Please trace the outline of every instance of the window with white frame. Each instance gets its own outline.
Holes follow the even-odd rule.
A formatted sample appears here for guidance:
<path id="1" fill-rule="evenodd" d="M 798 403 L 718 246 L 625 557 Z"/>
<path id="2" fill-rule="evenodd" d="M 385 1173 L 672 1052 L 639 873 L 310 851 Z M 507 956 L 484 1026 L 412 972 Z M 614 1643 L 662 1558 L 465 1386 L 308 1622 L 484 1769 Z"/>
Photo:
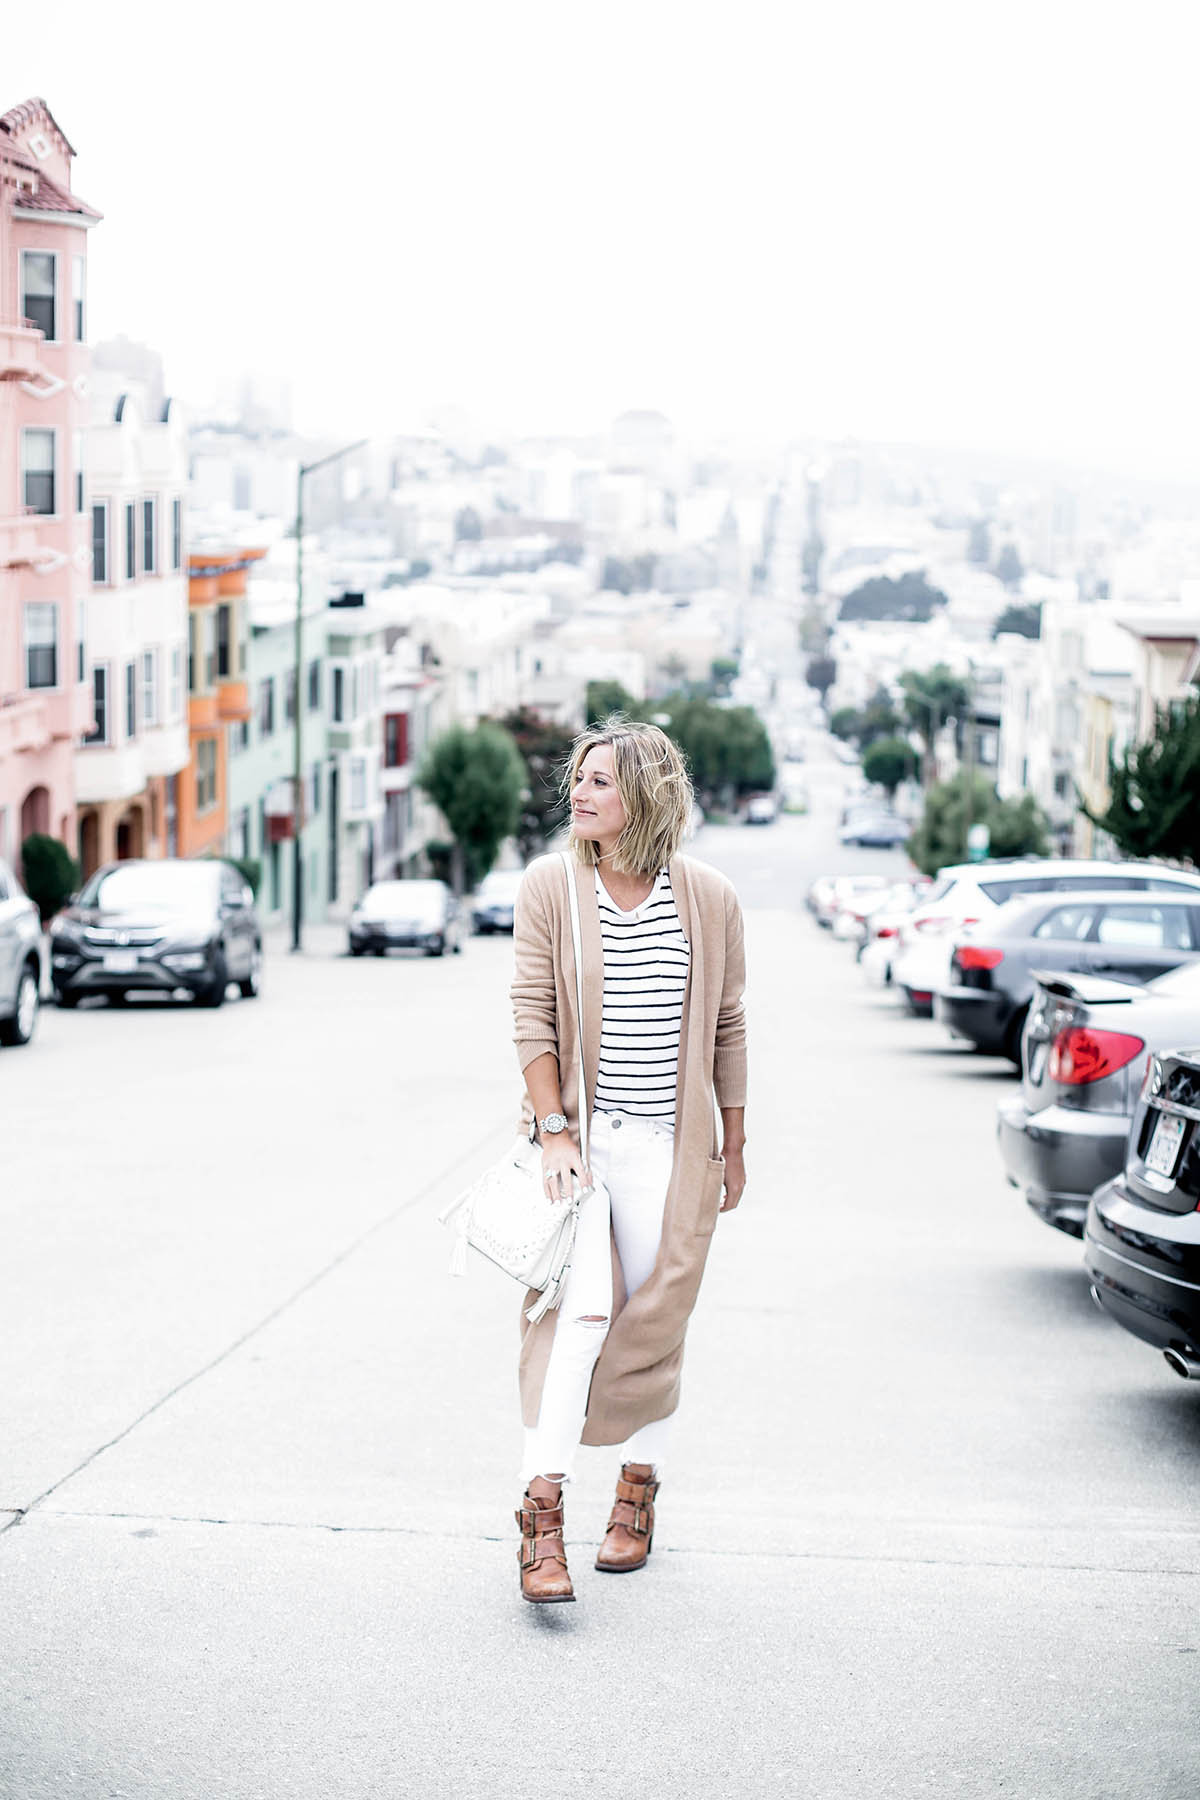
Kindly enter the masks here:
<path id="1" fill-rule="evenodd" d="M 305 818 L 314 818 L 319 816 L 321 809 L 321 764 L 315 761 L 310 767 L 306 784 Z"/>
<path id="2" fill-rule="evenodd" d="M 45 516 L 53 516 L 56 511 L 56 430 L 52 427 L 27 427 L 22 430 L 23 501 L 26 511 Z"/>
<path id="3" fill-rule="evenodd" d="M 179 496 L 172 499 L 171 556 L 171 567 L 173 572 L 178 572 L 182 565 L 182 538 L 183 534 L 182 517 L 182 501 Z"/>
<path id="4" fill-rule="evenodd" d="M 182 686 L 183 658 L 182 647 L 176 646 L 171 649 L 170 660 L 170 678 L 168 696 L 168 715 L 170 723 L 176 722 L 182 714 L 183 697 Z"/>
<path id="5" fill-rule="evenodd" d="M 154 648 L 142 651 L 141 662 L 142 696 L 141 705 L 142 718 L 144 726 L 154 726 L 158 724 L 158 651 Z"/>
<path id="6" fill-rule="evenodd" d="M 213 736 L 197 739 L 195 754 L 196 780 L 196 813 L 209 812 L 217 803 L 217 741 Z"/>
<path id="7" fill-rule="evenodd" d="M 81 429 L 73 434 L 73 462 L 75 509 L 77 515 L 86 512 L 85 476 L 86 435 Z"/>
<path id="8" fill-rule="evenodd" d="M 314 711 L 319 709 L 321 688 L 320 677 L 321 667 L 319 659 L 313 659 L 308 666 L 308 711 Z"/>
<path id="9" fill-rule="evenodd" d="M 88 744 L 106 744 L 109 740 L 108 701 L 108 669 L 106 665 L 94 665 L 92 671 L 94 728 L 83 741 Z"/>
<path id="10" fill-rule="evenodd" d="M 58 684 L 58 606 L 56 602 L 28 602 L 24 607 L 25 671 L 27 689 L 55 688 Z"/>
<path id="11" fill-rule="evenodd" d="M 273 735 L 275 727 L 275 690 L 273 677 L 267 677 L 258 684 L 257 709 L 259 736 L 261 740 Z"/>
<path id="12" fill-rule="evenodd" d="M 42 331 L 48 341 L 57 341 L 57 258 L 53 252 L 26 250 L 21 255 L 22 311 L 23 318 Z"/>
<path id="13" fill-rule="evenodd" d="M 367 803 L 367 771 L 366 758 L 356 755 L 350 761 L 350 810 L 357 812 L 365 810 Z"/>
<path id="14" fill-rule="evenodd" d="M 76 342 L 86 342 L 86 257 L 78 254 L 73 257 L 72 267 L 73 273 L 73 285 L 72 292 L 74 337 Z"/>
<path id="15" fill-rule="evenodd" d="M 107 502 L 94 502 L 91 509 L 92 523 L 92 576 L 94 584 L 106 584 L 109 579 L 109 512 Z"/>
<path id="16" fill-rule="evenodd" d="M 137 576 L 137 513 L 136 504 L 131 501 L 124 505 L 125 571 L 125 579 L 132 582 Z"/>
<path id="17" fill-rule="evenodd" d="M 125 666 L 125 735 L 128 740 L 134 739 L 137 734 L 137 661 L 129 661 Z"/>
<path id="18" fill-rule="evenodd" d="M 157 503 L 153 495 L 142 500 L 142 569 L 145 574 L 156 574 L 158 569 L 157 548 Z"/>
<path id="19" fill-rule="evenodd" d="M 284 713 L 285 723 L 294 724 L 296 715 L 297 681 L 294 667 L 287 670 L 284 675 Z"/>
<path id="20" fill-rule="evenodd" d="M 335 662 L 331 669 L 331 719 L 333 723 L 344 723 L 346 715 L 346 673 L 344 665 Z"/>
<path id="21" fill-rule="evenodd" d="M 82 597 L 76 601 L 76 639 L 77 647 L 76 680 L 82 684 L 86 678 L 86 600 Z"/>

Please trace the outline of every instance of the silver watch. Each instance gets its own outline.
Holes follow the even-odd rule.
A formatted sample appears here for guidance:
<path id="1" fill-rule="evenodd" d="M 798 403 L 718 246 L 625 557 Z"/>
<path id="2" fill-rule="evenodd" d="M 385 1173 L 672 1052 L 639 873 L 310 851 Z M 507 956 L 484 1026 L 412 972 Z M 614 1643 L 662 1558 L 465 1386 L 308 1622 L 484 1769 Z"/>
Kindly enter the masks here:
<path id="1" fill-rule="evenodd" d="M 551 1113 L 539 1121 L 540 1129 L 543 1134 L 550 1135 L 556 1135 L 564 1131 L 567 1127 L 567 1120 L 561 1113 Z"/>

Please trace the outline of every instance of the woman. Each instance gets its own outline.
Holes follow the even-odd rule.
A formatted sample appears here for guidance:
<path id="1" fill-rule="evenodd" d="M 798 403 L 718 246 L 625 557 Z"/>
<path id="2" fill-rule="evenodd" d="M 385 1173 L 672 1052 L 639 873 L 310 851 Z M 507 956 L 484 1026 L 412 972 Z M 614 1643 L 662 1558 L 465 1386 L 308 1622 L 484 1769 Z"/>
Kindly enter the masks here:
<path id="1" fill-rule="evenodd" d="M 570 912 L 563 863 L 557 855 L 540 858 L 526 871 L 515 909 L 514 1036 L 526 1084 L 525 1124 L 536 1118 L 547 1197 L 597 1183 L 582 1205 L 572 1265 L 558 1308 L 524 1330 L 519 1372 L 525 1430 L 525 1497 L 519 1510 L 521 1592 L 532 1603 L 573 1601 L 563 1537 L 562 1493 L 578 1444 L 625 1446 L 615 1502 L 595 1567 L 607 1573 L 643 1568 L 652 1546 L 655 1497 L 679 1393 L 684 1337 L 718 1212 L 736 1208 L 744 1187 L 745 1034 L 742 1002 L 744 967 L 741 912 L 731 884 L 714 868 L 678 854 L 694 799 L 677 747 L 656 727 L 613 719 L 580 734 L 569 765 L 571 871 L 581 914 L 583 975 L 583 1062 L 590 1105 L 590 1170 L 580 1151 L 576 995 Z M 714 1115 L 719 1107 L 723 1129 L 719 1153 Z"/>

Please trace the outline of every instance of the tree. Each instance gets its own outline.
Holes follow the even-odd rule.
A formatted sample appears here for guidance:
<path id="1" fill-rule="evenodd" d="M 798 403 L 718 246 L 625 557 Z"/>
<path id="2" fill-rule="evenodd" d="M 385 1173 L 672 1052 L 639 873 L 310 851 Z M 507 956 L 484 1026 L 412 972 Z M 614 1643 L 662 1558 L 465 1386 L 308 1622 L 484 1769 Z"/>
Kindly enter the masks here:
<path id="1" fill-rule="evenodd" d="M 864 749 L 879 739 L 897 737 L 903 722 L 887 689 L 879 685 L 871 696 L 861 714 L 859 728 L 857 734 L 860 744 Z"/>
<path id="2" fill-rule="evenodd" d="M 1008 541 L 1000 550 L 993 572 L 1006 588 L 1011 590 L 1019 586 L 1024 574 L 1023 566 L 1015 545 Z"/>
<path id="3" fill-rule="evenodd" d="M 902 705 L 905 722 L 920 737 L 923 746 L 926 786 L 931 781 L 933 772 L 931 753 L 938 733 L 950 718 L 961 719 L 967 710 L 969 695 L 966 684 L 942 662 L 924 672 L 908 671 L 901 677 Z"/>
<path id="4" fill-rule="evenodd" d="M 868 782 L 882 786 L 891 800 L 899 785 L 914 774 L 916 763 L 915 753 L 905 739 L 894 737 L 881 737 L 874 741 L 864 752 L 861 765 L 863 775 Z"/>
<path id="5" fill-rule="evenodd" d="M 994 640 L 1002 633 L 1018 634 L 1030 639 L 1039 639 L 1041 634 L 1041 603 L 1011 604 L 1005 607 L 993 626 L 991 635 Z"/>
<path id="6" fill-rule="evenodd" d="M 504 716 L 500 722 L 512 737 L 525 763 L 527 778 L 516 835 L 525 860 L 540 852 L 566 821 L 567 803 L 562 791 L 562 778 L 572 750 L 573 732 L 545 717 L 532 708 L 523 706 Z"/>
<path id="7" fill-rule="evenodd" d="M 842 621 L 887 619 L 914 622 L 928 622 L 936 608 L 947 605 L 947 596 L 928 582 L 923 571 L 911 571 L 898 578 L 883 576 L 870 577 L 842 600 L 839 616 Z"/>
<path id="8" fill-rule="evenodd" d="M 646 591 L 654 586 L 658 558 L 652 553 L 645 553 L 629 559 L 606 556 L 601 579 L 601 589 L 619 592 L 626 595 L 636 591 Z"/>
<path id="9" fill-rule="evenodd" d="M 819 692 L 823 700 L 837 677 L 837 663 L 830 655 L 821 654 L 811 658 L 806 669 L 806 682 Z"/>
<path id="10" fill-rule="evenodd" d="M 933 785 L 926 795 L 923 816 L 906 847 L 914 865 L 932 877 L 943 866 L 966 861 L 968 825 L 976 822 L 988 825 L 991 856 L 1047 855 L 1049 848 L 1047 821 L 1031 795 L 1025 794 L 1018 800 L 1000 800 L 994 787 L 983 774 L 960 771 L 952 780 Z"/>
<path id="11" fill-rule="evenodd" d="M 455 841 L 454 884 L 457 892 L 463 891 L 464 883 L 473 887 L 491 867 L 502 841 L 517 830 L 526 783 L 525 766 L 511 735 L 498 724 L 485 720 L 473 730 L 453 725 L 432 743 L 420 767 L 418 783 L 443 813 Z"/>
<path id="12" fill-rule="evenodd" d="M 64 905 L 78 886 L 80 873 L 78 864 L 61 841 L 47 834 L 35 833 L 25 838 L 20 849 L 24 884 L 30 899 L 37 905 L 43 925 Z"/>
<path id="13" fill-rule="evenodd" d="M 857 740 L 861 729 L 862 715 L 856 707 L 841 707 L 834 712 L 829 723 L 830 732 L 843 741 Z"/>
<path id="14" fill-rule="evenodd" d="M 974 565 L 986 568 L 991 560 L 990 526 L 985 518 L 976 518 L 970 522 L 966 554 L 967 561 Z"/>
<path id="15" fill-rule="evenodd" d="M 1128 748 L 1118 764 L 1110 758 L 1109 781 L 1112 800 L 1104 814 L 1094 814 L 1084 805 L 1079 809 L 1114 840 L 1124 854 L 1140 857 L 1155 856 L 1200 863 L 1200 713 L 1200 695 L 1194 694 L 1184 701 L 1157 709 L 1154 733 L 1148 741 Z"/>
<path id="16" fill-rule="evenodd" d="M 632 719 L 636 717 L 639 703 L 619 681 L 612 679 L 602 679 L 588 682 L 586 688 L 586 723 L 590 725 L 602 721 L 616 713 Z"/>
<path id="17" fill-rule="evenodd" d="M 710 667 L 710 690 L 715 697 L 728 697 L 732 683 L 739 673 L 739 661 L 734 658 L 721 657 L 713 660 Z"/>
<path id="18" fill-rule="evenodd" d="M 717 802 L 728 807 L 740 794 L 773 789 L 776 771 L 768 734 L 753 708 L 718 706 L 708 699 L 676 693 L 660 703 L 668 721 L 665 728 L 687 759 L 695 788 L 705 804 Z"/>
<path id="19" fill-rule="evenodd" d="M 482 539 L 483 533 L 482 519 L 476 509 L 470 506 L 465 506 L 458 511 L 455 520 L 455 537 L 457 541 L 478 541 Z"/>

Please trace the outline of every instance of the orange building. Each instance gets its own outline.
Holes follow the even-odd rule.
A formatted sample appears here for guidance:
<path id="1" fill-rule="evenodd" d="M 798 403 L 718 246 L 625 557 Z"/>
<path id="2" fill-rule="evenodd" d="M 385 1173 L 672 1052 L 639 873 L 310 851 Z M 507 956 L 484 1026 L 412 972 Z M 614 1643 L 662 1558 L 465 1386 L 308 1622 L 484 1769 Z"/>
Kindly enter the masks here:
<path id="1" fill-rule="evenodd" d="M 204 549 L 189 554 L 189 614 L 188 703 L 190 766 L 180 781 L 177 822 L 178 854 L 183 857 L 223 853 L 228 827 L 227 780 L 227 727 L 249 721 L 251 712 L 245 657 L 247 630 L 246 572 L 266 550 L 241 548 L 225 552 Z"/>

